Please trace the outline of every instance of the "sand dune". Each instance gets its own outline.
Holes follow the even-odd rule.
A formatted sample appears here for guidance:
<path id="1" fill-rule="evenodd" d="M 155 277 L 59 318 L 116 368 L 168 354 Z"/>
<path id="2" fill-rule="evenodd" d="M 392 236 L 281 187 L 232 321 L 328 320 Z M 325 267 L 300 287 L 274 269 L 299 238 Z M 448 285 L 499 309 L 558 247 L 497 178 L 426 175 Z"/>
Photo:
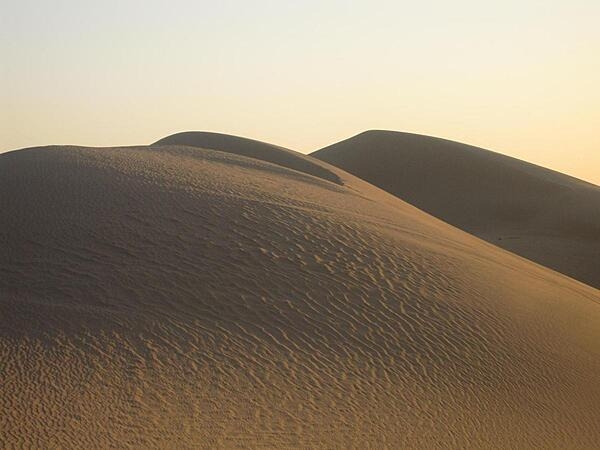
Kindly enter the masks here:
<path id="1" fill-rule="evenodd" d="M 222 151 L 265 161 L 302 172 L 340 184 L 341 182 L 338 175 L 326 167 L 319 161 L 288 149 L 263 142 L 241 137 L 217 133 L 193 131 L 194 132 L 182 132 L 161 139 L 152 145 L 182 145 Z"/>
<path id="2" fill-rule="evenodd" d="M 163 145 L 125 148 L 44 147 L 0 154 L 0 447 L 80 448 L 103 447 L 172 448 L 258 447 L 393 448 L 593 448 L 600 440 L 600 292 L 472 237 L 333 167 L 271 148 L 250 157 L 193 147 Z"/>
<path id="3" fill-rule="evenodd" d="M 315 152 L 312 156 L 335 165 L 381 188 L 447 222 L 501 247 L 600 289 L 600 187 L 538 166 L 482 149 L 447 140 L 414 134 L 385 131 L 369 131 Z"/>

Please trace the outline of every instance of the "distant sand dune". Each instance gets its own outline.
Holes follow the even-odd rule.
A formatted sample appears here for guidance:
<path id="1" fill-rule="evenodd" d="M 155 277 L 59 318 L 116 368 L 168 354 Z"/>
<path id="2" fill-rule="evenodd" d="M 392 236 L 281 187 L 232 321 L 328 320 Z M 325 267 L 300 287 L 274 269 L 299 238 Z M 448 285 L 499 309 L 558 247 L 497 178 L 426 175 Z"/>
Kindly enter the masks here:
<path id="1" fill-rule="evenodd" d="M 600 292 L 479 240 L 325 163 L 307 164 L 338 176 L 343 186 L 297 167 L 271 164 L 285 157 L 271 154 L 270 163 L 220 151 L 171 145 L 123 148 L 44 147 L 0 154 L 0 447 L 77 448 L 108 447 L 169 448 L 217 447 L 434 448 L 593 448 L 600 440 Z"/>
<path id="2" fill-rule="evenodd" d="M 232 153 L 265 161 L 306 173 L 340 184 L 341 180 L 335 173 L 324 166 L 320 161 L 281 147 L 247 138 L 217 133 L 193 131 L 195 132 L 182 132 L 161 139 L 152 145 L 179 145 L 199 147 Z"/>
<path id="3" fill-rule="evenodd" d="M 335 165 L 381 188 L 447 222 L 499 246 L 600 289 L 600 187 L 523 161 L 460 143 L 427 136 L 387 131 L 369 131 L 315 152 L 311 156 Z"/>

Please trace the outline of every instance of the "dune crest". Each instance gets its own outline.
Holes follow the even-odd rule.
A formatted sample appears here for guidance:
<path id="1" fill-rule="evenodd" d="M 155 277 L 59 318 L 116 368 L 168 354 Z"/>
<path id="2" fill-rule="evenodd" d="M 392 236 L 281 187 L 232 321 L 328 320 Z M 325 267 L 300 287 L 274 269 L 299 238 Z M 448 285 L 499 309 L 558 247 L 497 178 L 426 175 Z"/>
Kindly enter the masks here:
<path id="1" fill-rule="evenodd" d="M 306 173 L 342 185 L 342 180 L 333 172 L 326 167 L 319 161 L 294 151 L 281 147 L 263 142 L 236 136 L 210 132 L 191 131 L 174 134 L 159 140 L 152 146 L 173 145 L 198 147 L 231 153 L 273 163 L 291 169 Z"/>
<path id="2" fill-rule="evenodd" d="M 512 447 L 591 448 L 600 441 L 600 292 L 480 241 L 347 174 L 342 186 L 300 172 L 231 153 L 181 146 L 118 148 L 51 147 L 22 150 L 0 155 L 0 356 L 0 447 L 76 448 L 107 447 L 166 448 L 316 448 L 466 448 Z"/>
<path id="3" fill-rule="evenodd" d="M 441 219 L 453 225 L 503 248 L 600 289 L 600 187 L 557 172 L 483 149 L 443 139 L 408 133 L 375 130 L 363 133 L 315 152 L 311 156 L 343 169 Z"/>

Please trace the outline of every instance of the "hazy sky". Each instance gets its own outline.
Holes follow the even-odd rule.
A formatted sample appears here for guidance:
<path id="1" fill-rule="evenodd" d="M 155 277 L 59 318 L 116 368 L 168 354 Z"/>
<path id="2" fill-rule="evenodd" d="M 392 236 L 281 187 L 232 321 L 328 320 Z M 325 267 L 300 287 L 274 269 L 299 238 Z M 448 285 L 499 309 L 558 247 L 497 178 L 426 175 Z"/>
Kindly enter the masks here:
<path id="1" fill-rule="evenodd" d="M 0 151 L 41 144 L 66 143 L 98 146 L 147 143 L 174 132 L 186 130 L 211 130 L 246 136 L 308 152 L 371 128 L 399 130 L 434 135 L 473 144 L 524 159 L 600 184 L 600 0 L 404 1 L 170 1 L 0 0 Z"/>

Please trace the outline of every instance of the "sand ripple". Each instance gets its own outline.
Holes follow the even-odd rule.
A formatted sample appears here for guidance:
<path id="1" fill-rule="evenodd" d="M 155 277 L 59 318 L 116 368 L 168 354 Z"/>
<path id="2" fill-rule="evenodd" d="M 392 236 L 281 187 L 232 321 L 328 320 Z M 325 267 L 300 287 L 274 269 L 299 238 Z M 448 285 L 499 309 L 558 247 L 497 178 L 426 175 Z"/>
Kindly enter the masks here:
<path id="1" fill-rule="evenodd" d="M 13 152 L 0 156 L 0 386 L 0 447 L 74 448 L 113 447 L 159 448 L 270 447 L 383 448 L 516 447 L 591 448 L 600 441 L 600 292 L 472 238 L 374 190 L 365 192 L 283 167 L 220 152 L 180 147 L 105 149 L 54 147 Z"/>

